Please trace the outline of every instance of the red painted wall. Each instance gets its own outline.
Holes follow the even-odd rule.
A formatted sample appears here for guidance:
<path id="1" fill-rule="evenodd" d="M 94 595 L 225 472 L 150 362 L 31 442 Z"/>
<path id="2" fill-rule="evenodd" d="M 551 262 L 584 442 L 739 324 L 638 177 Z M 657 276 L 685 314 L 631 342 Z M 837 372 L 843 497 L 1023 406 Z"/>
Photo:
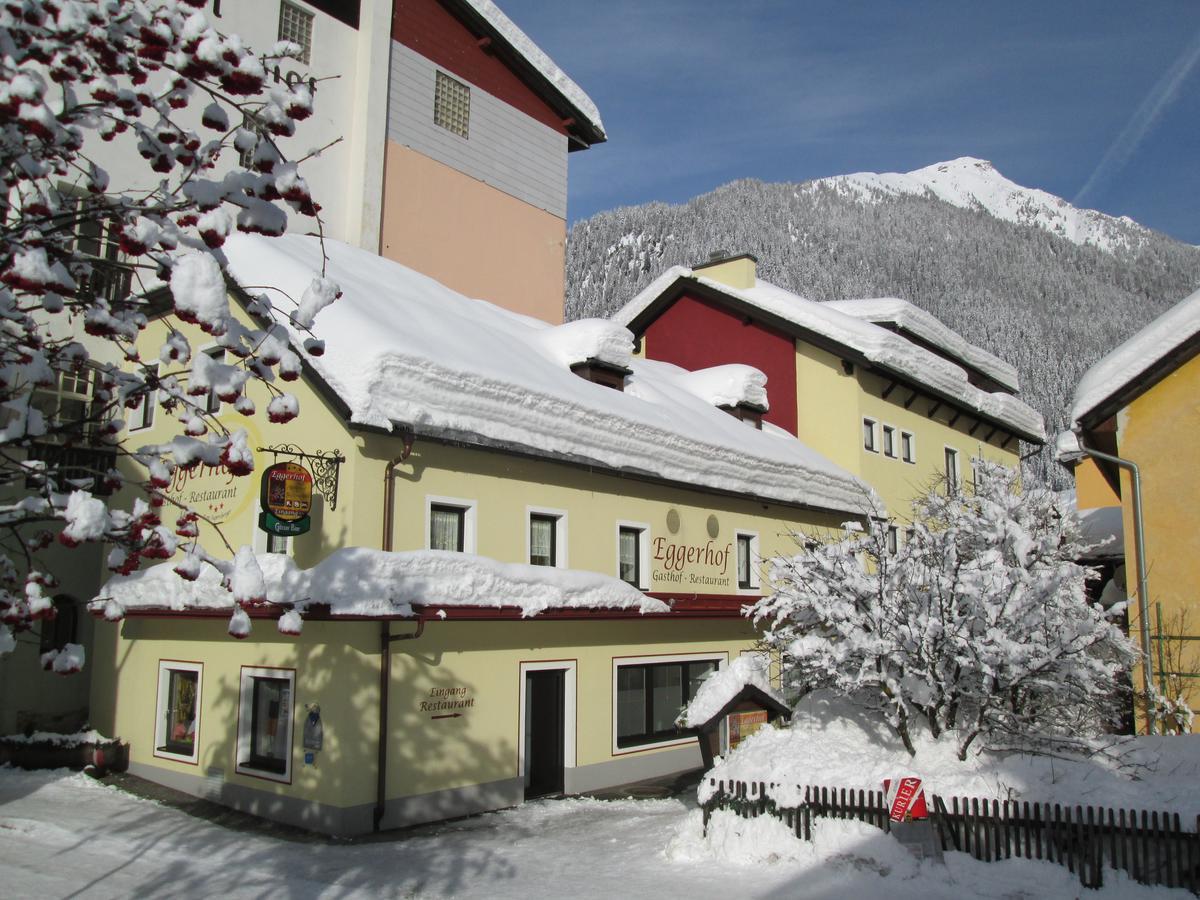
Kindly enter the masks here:
<path id="1" fill-rule="evenodd" d="M 476 85 L 531 117 L 563 134 L 568 133 L 558 115 L 526 85 L 499 59 L 480 48 L 474 35 L 436 0 L 393 0 L 392 38 L 419 53 L 447 71 Z"/>
<path id="2" fill-rule="evenodd" d="M 785 333 L 756 322 L 746 323 L 743 317 L 707 300 L 684 294 L 671 305 L 647 328 L 645 345 L 649 358 L 665 361 L 692 370 L 733 363 L 743 363 L 753 366 L 766 374 L 769 411 L 763 418 L 795 435 L 797 428 L 797 403 L 795 346 L 794 339 Z"/>

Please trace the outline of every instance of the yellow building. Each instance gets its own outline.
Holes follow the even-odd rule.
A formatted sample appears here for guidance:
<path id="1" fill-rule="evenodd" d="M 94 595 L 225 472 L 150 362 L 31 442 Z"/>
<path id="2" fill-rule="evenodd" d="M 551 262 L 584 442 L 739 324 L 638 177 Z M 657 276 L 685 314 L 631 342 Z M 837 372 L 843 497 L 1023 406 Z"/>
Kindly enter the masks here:
<path id="1" fill-rule="evenodd" d="M 1130 597 L 1130 632 L 1150 654 L 1149 672 L 1137 675 L 1140 688 L 1147 673 L 1162 693 L 1183 698 L 1194 710 L 1200 707 L 1200 643 L 1183 637 L 1200 634 L 1200 607 L 1196 586 L 1200 581 L 1200 543 L 1195 526 L 1200 505 L 1200 480 L 1196 475 L 1195 448 L 1200 438 L 1200 298 L 1197 291 L 1101 359 L 1082 377 L 1075 394 L 1071 417 L 1073 432 L 1059 438 L 1059 459 L 1074 469 L 1080 511 L 1119 506 L 1122 511 L 1126 586 Z M 1138 538 L 1144 546 L 1144 559 L 1138 560 Z M 1134 467 L 1140 496 L 1135 500 Z"/>
<path id="2" fill-rule="evenodd" d="M 939 481 L 955 485 L 971 480 L 970 459 L 978 456 L 1016 467 L 1022 441 L 1036 445 L 1045 441 L 1041 416 L 1016 397 L 1020 385 L 1015 368 L 959 336 L 928 313 L 894 297 L 817 303 L 758 278 L 753 255 L 716 256 L 695 268 L 672 267 L 614 315 L 613 320 L 630 328 L 641 344 L 641 354 L 692 369 L 737 362 L 751 364 L 765 373 L 772 401 L 763 418 L 785 430 L 872 486 L 896 519 L 907 517 L 912 499 Z"/>
<path id="3" fill-rule="evenodd" d="M 696 741 L 677 732 L 673 721 L 707 672 L 755 649 L 754 634 L 740 607 L 762 593 L 762 560 L 790 550 L 795 530 L 836 533 L 842 523 L 877 510 L 864 483 L 782 430 L 754 419 L 766 399 L 759 372 L 742 365 L 695 372 L 632 356 L 632 336 L 612 322 L 592 320 L 553 326 L 463 296 L 390 260 L 327 241 L 330 275 L 345 291 L 316 321 L 328 351 L 304 358 L 301 379 L 280 385 L 297 399 L 302 415 L 284 424 L 244 418 L 214 395 L 197 395 L 229 429 L 246 428 L 257 476 L 239 479 L 222 465 L 177 469 L 165 495 L 197 509 L 205 547 L 252 545 L 258 552 L 226 569 L 232 581 L 263 573 L 246 622 L 211 566 L 193 583 L 171 571 L 182 558 L 109 583 L 92 609 L 114 621 L 97 621 L 93 660 L 92 725 L 130 742 L 132 772 L 251 812 L 331 832 L 355 833 L 497 808 L 546 792 L 576 792 L 692 768 L 701 762 Z M 315 238 L 288 236 L 276 240 L 236 237 L 225 245 L 233 278 L 244 286 L 270 284 L 279 307 L 302 295 L 322 254 Z M 307 532 L 269 537 L 259 526 L 265 512 L 290 522 L 304 497 L 287 489 L 287 479 L 306 480 L 295 467 L 261 492 L 258 476 L 276 462 L 302 465 L 315 482 Z M 140 338 L 139 352 L 152 359 L 172 325 L 222 366 L 224 349 L 189 326 L 159 319 Z M 131 448 L 167 440 L 179 429 L 160 412 L 127 435 Z M 297 355 L 305 335 L 277 317 Z M 259 409 L 268 405 L 264 387 L 252 385 Z"/>

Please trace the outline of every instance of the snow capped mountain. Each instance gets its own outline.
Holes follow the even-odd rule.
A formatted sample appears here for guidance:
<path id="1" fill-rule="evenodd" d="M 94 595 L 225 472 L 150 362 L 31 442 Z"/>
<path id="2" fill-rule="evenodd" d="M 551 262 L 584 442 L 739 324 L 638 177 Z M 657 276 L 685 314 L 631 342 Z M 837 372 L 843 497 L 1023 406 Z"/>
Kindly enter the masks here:
<path id="1" fill-rule="evenodd" d="M 847 195 L 870 201 L 880 195 L 895 196 L 902 194 L 930 196 L 961 208 L 982 210 L 999 219 L 1019 224 L 1038 227 L 1081 245 L 1091 245 L 1103 250 L 1135 249 L 1148 234 L 1148 230 L 1127 217 L 1116 218 L 1093 210 L 1076 208 L 1065 200 L 1045 191 L 1021 186 L 1004 177 L 989 161 L 969 157 L 934 164 L 906 173 L 858 173 L 822 179 L 805 184 L 803 190 L 811 191 L 820 186 L 830 187 Z"/>

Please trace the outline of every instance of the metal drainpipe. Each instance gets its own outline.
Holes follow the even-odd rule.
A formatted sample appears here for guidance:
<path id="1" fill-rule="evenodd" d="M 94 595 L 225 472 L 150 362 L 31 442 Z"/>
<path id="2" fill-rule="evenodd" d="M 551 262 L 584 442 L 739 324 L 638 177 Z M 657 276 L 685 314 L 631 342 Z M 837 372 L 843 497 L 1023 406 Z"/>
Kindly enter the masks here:
<path id="1" fill-rule="evenodd" d="M 394 635 L 390 634 L 390 620 L 384 619 L 380 624 L 380 697 L 376 803 L 373 813 L 373 831 L 378 833 L 386 806 L 387 746 L 391 645 L 395 641 L 417 639 L 423 634 L 425 621 L 423 616 L 418 616 L 416 631 L 410 634 Z M 412 448 L 412 441 L 409 437 L 405 442 L 403 453 L 389 462 L 385 469 L 385 475 L 382 550 L 389 553 L 392 549 L 393 497 L 394 471 L 396 465 L 408 458 Z"/>
<path id="2" fill-rule="evenodd" d="M 1133 461 L 1086 447 L 1080 439 L 1079 448 L 1087 455 L 1113 464 L 1130 472 L 1131 479 L 1136 561 L 1138 604 L 1141 627 L 1142 647 L 1144 655 L 1143 672 L 1144 689 L 1148 699 L 1151 693 L 1153 684 L 1152 656 L 1149 617 L 1148 588 L 1144 547 L 1144 527 L 1141 492 L 1140 469 Z M 1153 717 L 1148 714 L 1147 719 L 1148 734 L 1156 734 Z"/>

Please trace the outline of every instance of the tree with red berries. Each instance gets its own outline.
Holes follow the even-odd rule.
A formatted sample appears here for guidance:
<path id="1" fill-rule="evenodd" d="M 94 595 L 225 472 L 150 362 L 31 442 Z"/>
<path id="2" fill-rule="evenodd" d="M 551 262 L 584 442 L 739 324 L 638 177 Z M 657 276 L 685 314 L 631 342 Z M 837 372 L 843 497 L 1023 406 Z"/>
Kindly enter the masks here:
<path id="1" fill-rule="evenodd" d="M 298 412 L 297 400 L 276 384 L 299 377 L 302 353 L 320 354 L 316 337 L 294 348 L 278 317 L 310 335 L 314 315 L 337 296 L 337 286 L 318 277 L 292 310 L 267 309 L 265 298 L 251 301 L 251 328 L 231 313 L 219 247 L 234 230 L 276 236 L 286 230 L 290 215 L 321 223 L 298 162 L 287 159 L 282 146 L 313 107 L 309 84 L 269 84 L 264 64 L 298 49 L 284 41 L 259 58 L 236 37 L 214 31 L 201 10 L 204 0 L 0 0 L 0 228 L 0 498 L 0 653 L 13 649 L 17 635 L 53 613 L 54 578 L 42 552 L 52 543 L 107 542 L 111 571 L 130 573 L 143 561 L 181 556 L 180 577 L 195 578 L 204 564 L 218 566 L 239 603 L 255 591 L 253 556 L 226 546 L 223 559 L 209 555 L 198 543 L 198 515 L 164 493 L 176 468 L 218 464 L 243 477 L 254 467 L 245 431 L 229 431 L 205 409 L 210 390 L 248 417 L 256 413 L 247 384 L 261 384 L 271 397 L 267 412 L 271 421 L 286 421 Z M 229 364 L 194 351 L 183 331 L 171 326 L 156 359 L 142 359 L 134 343 L 148 321 L 147 291 L 165 286 L 170 318 L 196 325 L 225 351 Z M 152 403 L 179 422 L 179 433 L 170 443 L 133 449 L 122 446 L 123 419 Z M 114 185 L 91 151 L 114 140 L 139 155 L 156 178 L 151 189 Z M 43 661 L 60 672 L 81 666 L 81 652 L 72 649 Z M 120 487 L 129 499 L 119 507 L 105 496 Z M 76 400 L 66 401 L 65 384 L 75 385 Z M 115 465 L 123 455 L 137 466 Z"/>

